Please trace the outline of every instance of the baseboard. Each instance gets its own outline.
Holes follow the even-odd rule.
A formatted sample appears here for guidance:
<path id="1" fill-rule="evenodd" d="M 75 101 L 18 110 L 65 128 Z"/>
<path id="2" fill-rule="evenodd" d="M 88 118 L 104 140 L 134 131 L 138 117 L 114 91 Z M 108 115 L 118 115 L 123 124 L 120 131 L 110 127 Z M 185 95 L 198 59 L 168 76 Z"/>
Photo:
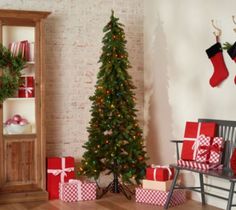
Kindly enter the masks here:
<path id="1" fill-rule="evenodd" d="M 36 191 L 34 192 L 30 192 L 12 193 L 8 193 L 0 194 L 0 204 L 12 203 L 25 202 L 41 201 L 45 201 L 48 200 L 48 192 L 44 191 Z"/>

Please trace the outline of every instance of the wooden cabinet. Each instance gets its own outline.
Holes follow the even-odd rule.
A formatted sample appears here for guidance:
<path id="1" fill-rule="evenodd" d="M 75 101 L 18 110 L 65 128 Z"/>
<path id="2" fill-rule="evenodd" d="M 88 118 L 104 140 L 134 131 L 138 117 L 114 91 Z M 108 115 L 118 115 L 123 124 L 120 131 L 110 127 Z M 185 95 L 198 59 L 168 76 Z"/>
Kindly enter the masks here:
<path id="1" fill-rule="evenodd" d="M 46 191 L 45 154 L 45 147 L 44 100 L 44 41 L 44 22 L 46 17 L 50 14 L 49 12 L 29 11 L 7 10 L 0 10 L 0 40 L 4 46 L 9 47 L 10 43 L 26 40 L 32 45 L 31 50 L 31 59 L 28 60 L 26 67 L 23 71 L 26 77 L 29 75 L 34 78 L 34 86 L 35 96 L 32 98 L 21 98 L 15 97 L 7 99 L 3 104 L 0 104 L 0 203 L 45 200 L 49 197 Z M 6 132 L 4 122 L 15 114 L 19 114 L 25 117 L 29 122 L 31 127 L 29 131 L 19 134 Z"/>

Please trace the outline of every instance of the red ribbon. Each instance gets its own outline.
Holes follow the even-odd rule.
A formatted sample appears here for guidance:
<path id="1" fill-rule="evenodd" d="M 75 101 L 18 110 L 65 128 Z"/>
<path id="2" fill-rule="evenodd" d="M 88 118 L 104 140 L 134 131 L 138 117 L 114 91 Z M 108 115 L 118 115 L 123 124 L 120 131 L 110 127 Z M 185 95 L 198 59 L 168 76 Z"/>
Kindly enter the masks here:
<path id="1" fill-rule="evenodd" d="M 219 144 L 215 143 L 215 144 L 208 146 L 202 145 L 204 146 L 199 146 L 198 150 L 199 149 L 201 149 L 206 150 L 202 153 L 198 155 L 200 156 L 209 155 L 211 151 L 213 151 L 217 153 L 223 152 L 222 151 L 222 149 Z"/>

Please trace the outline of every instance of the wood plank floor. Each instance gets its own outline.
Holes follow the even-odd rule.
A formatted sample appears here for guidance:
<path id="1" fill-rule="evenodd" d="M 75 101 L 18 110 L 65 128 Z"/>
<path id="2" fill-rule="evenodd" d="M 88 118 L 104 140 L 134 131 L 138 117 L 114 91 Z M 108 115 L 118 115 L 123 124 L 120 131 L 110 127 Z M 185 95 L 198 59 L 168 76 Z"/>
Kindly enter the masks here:
<path id="1" fill-rule="evenodd" d="M 59 200 L 54 200 L 46 202 L 19 203 L 3 205 L 0 205 L 0 210 L 161 210 L 164 208 L 151 205 L 135 203 L 134 197 L 131 201 L 126 199 L 124 196 L 120 195 L 108 194 L 99 200 L 91 201 L 83 201 L 75 203 L 66 203 Z M 206 205 L 207 206 L 202 207 L 200 203 L 190 200 L 188 200 L 185 204 L 174 208 L 169 208 L 172 210 L 176 209 L 177 210 L 191 210 L 189 209 L 198 210 L 219 210 L 219 208 L 214 207 Z"/>

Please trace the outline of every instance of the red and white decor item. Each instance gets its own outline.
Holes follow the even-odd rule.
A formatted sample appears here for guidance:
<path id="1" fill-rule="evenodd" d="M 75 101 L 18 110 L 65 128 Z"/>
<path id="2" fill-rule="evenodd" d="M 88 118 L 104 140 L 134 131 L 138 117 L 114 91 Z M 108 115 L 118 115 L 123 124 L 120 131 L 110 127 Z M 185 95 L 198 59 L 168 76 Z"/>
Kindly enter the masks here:
<path id="1" fill-rule="evenodd" d="M 164 206 L 165 202 L 166 202 L 167 198 L 169 192 L 165 192 L 156 190 L 151 190 L 140 188 L 136 188 L 135 191 L 135 196 L 136 202 L 141 203 L 151 204 L 160 206 Z M 182 204 L 186 201 L 185 191 L 183 190 L 174 190 L 170 203 L 170 207 L 173 207 Z"/>
<path id="2" fill-rule="evenodd" d="M 174 168 L 168 167 L 170 166 L 166 166 L 156 165 L 152 164 L 150 167 L 146 168 L 146 179 L 149 180 L 161 181 L 165 181 L 173 179 L 174 175 Z"/>
<path id="3" fill-rule="evenodd" d="M 210 154 L 209 163 L 214 164 L 220 164 L 222 159 L 222 155 L 224 146 L 224 139 L 221 137 L 214 137 L 210 150 Z"/>
<path id="4" fill-rule="evenodd" d="M 196 162 L 205 163 L 207 163 L 209 159 L 210 155 L 210 151 L 209 150 L 211 143 L 211 137 L 203 135 L 200 135 L 197 140 L 198 142 L 198 146 L 196 158 Z"/>
<path id="5" fill-rule="evenodd" d="M 172 180 L 164 181 L 157 181 L 144 179 L 142 182 L 143 189 L 157 190 L 166 192 L 169 191 L 170 187 L 172 183 Z"/>
<path id="6" fill-rule="evenodd" d="M 83 183 L 79 180 L 72 179 L 67 183 L 60 183 L 59 186 L 59 195 L 60 199 L 66 202 L 73 202 L 91 200 L 95 200 L 96 198 L 96 183 L 92 182 L 83 182 Z"/>
<path id="7" fill-rule="evenodd" d="M 23 84 L 19 87 L 18 92 L 18 97 L 21 98 L 31 98 L 35 96 L 34 79 L 34 77 L 32 76 L 29 76 L 25 77 L 21 77 L 22 81 L 23 79 Z"/>
<path id="8" fill-rule="evenodd" d="M 58 199 L 59 197 L 59 183 L 63 183 L 75 178 L 74 167 L 74 158 L 72 157 L 50 157 L 48 158 L 47 159 L 47 190 L 49 194 L 49 199 Z"/>
<path id="9" fill-rule="evenodd" d="M 4 132 L 6 132 L 8 134 L 22 134 L 31 133 L 32 131 L 31 125 L 26 118 L 25 118 L 18 114 L 15 114 L 14 116 L 6 120 L 6 122 L 4 124 Z"/>
<path id="10" fill-rule="evenodd" d="M 177 163 L 180 166 L 182 166 L 190 168 L 203 170 L 216 169 L 220 169 L 218 170 L 222 169 L 223 165 L 221 164 L 216 164 L 202 163 L 194 161 L 188 161 L 182 160 L 178 160 Z"/>
<path id="11" fill-rule="evenodd" d="M 183 145 L 182 149 L 181 158 L 183 160 L 195 160 L 196 156 L 197 146 L 196 142 L 199 135 L 203 134 L 210 137 L 214 137 L 215 136 L 216 128 L 216 123 L 210 123 L 202 122 L 204 123 L 194 122 L 186 122 L 184 137 Z"/>

